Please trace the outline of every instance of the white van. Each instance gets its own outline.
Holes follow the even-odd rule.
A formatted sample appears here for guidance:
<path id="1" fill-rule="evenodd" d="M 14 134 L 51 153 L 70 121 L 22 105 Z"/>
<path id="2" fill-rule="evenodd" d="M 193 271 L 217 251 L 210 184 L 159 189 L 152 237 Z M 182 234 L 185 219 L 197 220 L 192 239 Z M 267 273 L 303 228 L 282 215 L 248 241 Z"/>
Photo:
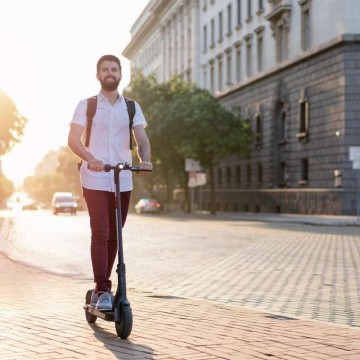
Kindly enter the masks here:
<path id="1" fill-rule="evenodd" d="M 51 204 L 54 216 L 55 215 L 59 213 L 71 213 L 71 215 L 76 215 L 77 213 L 77 203 L 72 193 L 70 192 L 56 192 L 53 196 Z"/>

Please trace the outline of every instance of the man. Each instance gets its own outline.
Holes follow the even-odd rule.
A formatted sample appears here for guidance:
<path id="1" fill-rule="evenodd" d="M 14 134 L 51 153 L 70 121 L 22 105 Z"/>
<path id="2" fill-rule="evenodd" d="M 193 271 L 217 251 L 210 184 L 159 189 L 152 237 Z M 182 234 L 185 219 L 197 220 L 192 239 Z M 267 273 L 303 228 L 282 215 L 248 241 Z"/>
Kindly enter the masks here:
<path id="1" fill-rule="evenodd" d="M 131 163 L 132 157 L 130 148 L 129 117 L 125 100 L 118 92 L 118 86 L 122 78 L 120 61 L 115 55 L 104 55 L 97 61 L 97 72 L 96 76 L 101 85 L 101 90 L 97 96 L 97 108 L 93 121 L 89 146 L 85 148 L 84 141 L 85 129 L 87 121 L 86 113 L 87 105 L 87 99 L 79 101 L 69 128 L 68 144 L 73 153 L 83 160 L 80 169 L 80 176 L 83 193 L 89 212 L 91 232 L 91 255 L 95 286 L 91 299 L 91 305 L 100 310 L 111 310 L 113 298 L 111 291 L 111 273 L 117 253 L 116 218 L 115 209 L 115 186 L 112 172 L 103 172 L 104 164 Z M 145 170 L 152 170 L 152 164 L 150 160 L 150 144 L 145 131 L 146 121 L 139 105 L 135 101 L 135 113 L 132 130 L 138 149 L 139 167 Z M 132 187 L 132 171 L 120 171 L 120 180 L 122 224 L 124 226 L 127 215 Z"/>

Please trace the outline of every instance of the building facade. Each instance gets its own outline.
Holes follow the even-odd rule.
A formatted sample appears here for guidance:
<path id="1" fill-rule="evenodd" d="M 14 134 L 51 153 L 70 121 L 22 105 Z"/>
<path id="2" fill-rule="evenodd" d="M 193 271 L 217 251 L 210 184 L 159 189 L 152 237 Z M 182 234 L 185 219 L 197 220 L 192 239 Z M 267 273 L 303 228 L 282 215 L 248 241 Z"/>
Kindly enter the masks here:
<path id="1" fill-rule="evenodd" d="M 233 156 L 218 164 L 216 180 L 217 208 L 221 211 L 238 211 L 319 214 L 356 214 L 358 207 L 358 174 L 349 158 L 349 148 L 360 146 L 360 1 L 354 0 L 198 0 L 151 0 L 131 29 L 132 39 L 122 54 L 131 60 L 131 69 L 141 69 L 145 75 L 154 74 L 159 81 L 167 81 L 175 72 L 213 93 L 224 106 L 250 122 L 255 135 L 251 157 L 246 160 Z M 207 187 L 198 190 L 198 208 L 209 209 Z"/>

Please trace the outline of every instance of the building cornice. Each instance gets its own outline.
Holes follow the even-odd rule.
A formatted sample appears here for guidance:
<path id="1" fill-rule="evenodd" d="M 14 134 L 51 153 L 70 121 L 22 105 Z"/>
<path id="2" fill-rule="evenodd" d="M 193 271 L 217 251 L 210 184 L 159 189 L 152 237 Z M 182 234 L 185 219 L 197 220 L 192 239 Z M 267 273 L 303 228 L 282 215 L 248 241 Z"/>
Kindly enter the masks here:
<path id="1" fill-rule="evenodd" d="M 146 39 L 148 35 L 152 33 L 153 28 L 159 27 L 159 22 L 161 18 L 161 13 L 163 12 L 173 4 L 167 0 L 155 0 L 149 3 L 135 22 L 132 28 L 132 32 L 140 22 L 144 14 L 148 13 L 147 17 L 145 21 L 138 31 L 134 35 L 131 39 L 129 44 L 125 48 L 122 53 L 122 55 L 129 59 L 130 59 L 137 50 Z"/>

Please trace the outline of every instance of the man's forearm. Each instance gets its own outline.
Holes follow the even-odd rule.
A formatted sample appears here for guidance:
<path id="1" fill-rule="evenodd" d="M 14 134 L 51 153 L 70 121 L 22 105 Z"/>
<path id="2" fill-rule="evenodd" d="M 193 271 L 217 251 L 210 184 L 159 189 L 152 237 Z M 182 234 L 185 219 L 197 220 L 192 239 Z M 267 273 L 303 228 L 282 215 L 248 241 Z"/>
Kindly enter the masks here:
<path id="1" fill-rule="evenodd" d="M 79 143 L 70 139 L 69 138 L 68 145 L 69 147 L 73 153 L 81 159 L 85 161 L 89 162 L 89 160 L 93 159 L 93 156 L 87 151 L 85 147 L 81 142 Z"/>
<path id="2" fill-rule="evenodd" d="M 138 144 L 138 151 L 137 151 L 140 161 L 145 162 L 150 162 L 151 156 L 151 150 L 149 141 L 147 139 Z"/>

